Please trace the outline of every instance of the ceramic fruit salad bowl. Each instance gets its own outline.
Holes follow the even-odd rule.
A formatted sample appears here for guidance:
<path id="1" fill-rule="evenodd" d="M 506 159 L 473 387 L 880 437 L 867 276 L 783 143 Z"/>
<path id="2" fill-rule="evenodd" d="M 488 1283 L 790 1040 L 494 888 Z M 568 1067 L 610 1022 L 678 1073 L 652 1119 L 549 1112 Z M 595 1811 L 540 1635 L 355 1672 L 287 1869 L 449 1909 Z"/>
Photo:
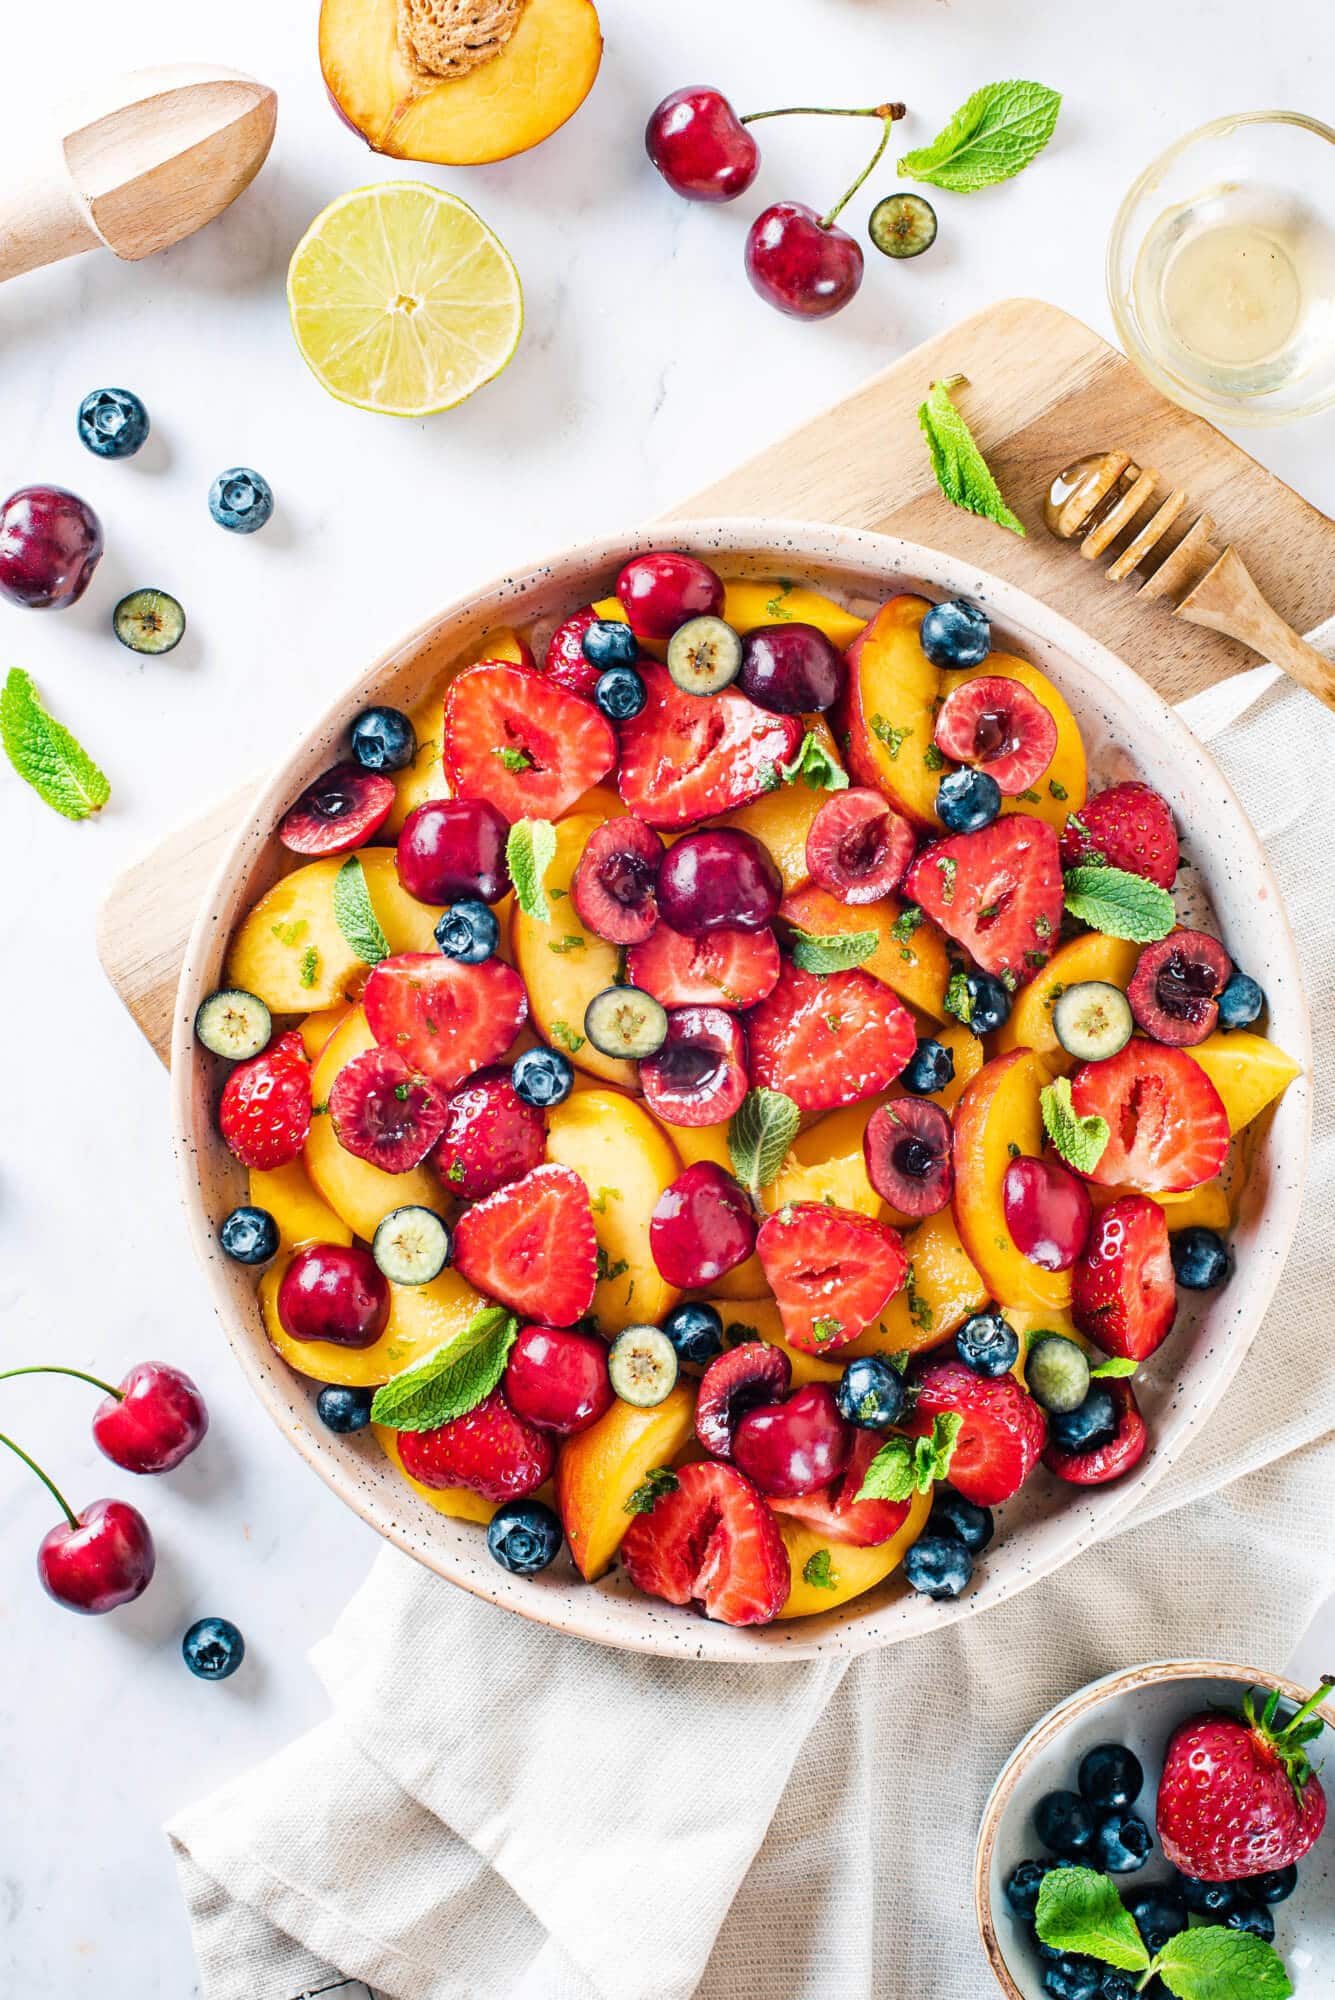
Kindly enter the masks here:
<path id="1" fill-rule="evenodd" d="M 915 545 L 849 531 L 729 521 L 586 547 L 474 597 L 415 634 L 340 702 L 267 789 L 214 884 L 184 968 L 173 1058 L 185 1196 L 231 1339 L 268 1409 L 334 1487 L 383 1532 L 465 1587 L 571 1631 L 634 1648 L 755 1659 L 886 1644 L 993 1601 L 1067 1559 L 1135 1501 L 1224 1390 L 1272 1292 L 1294 1222 L 1307 1145 L 1307 1025 L 1290 935 L 1262 854 L 1218 771 L 1157 697 L 1103 650 L 1012 588 Z"/>

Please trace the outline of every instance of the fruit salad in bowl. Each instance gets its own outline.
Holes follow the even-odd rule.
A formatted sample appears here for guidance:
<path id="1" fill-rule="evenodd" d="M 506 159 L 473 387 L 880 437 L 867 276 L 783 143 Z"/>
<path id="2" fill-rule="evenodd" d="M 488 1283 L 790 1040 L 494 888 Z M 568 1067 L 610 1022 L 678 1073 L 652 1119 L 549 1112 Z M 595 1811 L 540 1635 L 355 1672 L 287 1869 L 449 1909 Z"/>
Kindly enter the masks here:
<path id="1" fill-rule="evenodd" d="M 935 553 L 869 534 L 705 522 L 585 549 L 484 592 L 415 635 L 344 699 L 267 789 L 214 886 L 184 968 L 173 1067 L 187 1203 L 235 1345 L 270 1411 L 331 1482 L 384 1532 L 469 1589 L 583 1635 L 670 1653 L 735 1658 L 880 1645 L 979 1607 L 1062 1562 L 1131 1504 L 1222 1392 L 1260 1318 L 1292 1231 L 1307 1142 L 1307 1026 L 1291 941 L 1263 856 L 1219 773 L 1175 717 L 1116 660 L 1022 594 Z"/>

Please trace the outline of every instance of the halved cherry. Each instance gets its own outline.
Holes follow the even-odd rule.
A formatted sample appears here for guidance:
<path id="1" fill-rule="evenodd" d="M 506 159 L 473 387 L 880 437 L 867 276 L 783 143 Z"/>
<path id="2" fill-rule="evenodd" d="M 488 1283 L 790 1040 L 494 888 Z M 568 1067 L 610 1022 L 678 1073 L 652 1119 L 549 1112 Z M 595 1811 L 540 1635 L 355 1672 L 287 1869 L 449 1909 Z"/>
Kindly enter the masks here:
<path id="1" fill-rule="evenodd" d="M 746 1040 L 736 1017 L 717 1006 L 690 1006 L 669 1011 L 667 1040 L 659 1051 L 639 1064 L 639 1082 L 649 1109 L 664 1122 L 689 1128 L 727 1122 L 739 1107 L 748 1090 Z"/>
<path id="2" fill-rule="evenodd" d="M 716 1162 L 704 1160 L 691 1163 L 660 1195 L 651 1212 L 649 1234 L 651 1255 L 665 1282 L 680 1289 L 710 1288 L 728 1271 L 747 1260 L 754 1248 L 758 1225 L 751 1204 L 740 1185 Z"/>
<path id="3" fill-rule="evenodd" d="M 863 1134 L 864 1161 L 871 1186 L 893 1208 L 916 1219 L 937 1213 L 951 1201 L 954 1187 L 953 1131 L 950 1119 L 941 1107 L 924 1098 L 905 1096 L 874 1110 Z"/>
<path id="4" fill-rule="evenodd" d="M 738 1627 L 770 1622 L 782 1608 L 792 1584 L 788 1555 L 773 1512 L 744 1476 L 729 1465 L 697 1461 L 678 1468 L 675 1488 L 658 1499 L 649 1513 L 635 1516 L 621 1546 L 626 1574 L 639 1589 L 677 1605 L 697 1602 L 707 1617 Z"/>
<path id="5" fill-rule="evenodd" d="M 599 621 L 599 612 L 591 603 L 578 610 L 557 627 L 548 643 L 542 668 L 547 678 L 563 689 L 591 701 L 602 669 L 590 663 L 583 652 L 583 636 L 590 626 Z"/>
<path id="6" fill-rule="evenodd" d="M 306 789 L 280 822 L 277 831 L 280 842 L 292 852 L 312 856 L 326 856 L 346 852 L 365 843 L 381 828 L 396 799 L 394 780 L 386 774 L 368 771 L 353 762 L 335 765 Z"/>
<path id="7" fill-rule="evenodd" d="M 1117 1418 L 1117 1432 L 1108 1443 L 1085 1452 L 1067 1452 L 1049 1441 L 1042 1454 L 1044 1466 L 1064 1482 L 1085 1486 L 1109 1483 L 1133 1469 L 1144 1456 L 1149 1440 L 1148 1430 L 1129 1381 L 1113 1379 L 1103 1384 L 1113 1400 Z"/>
<path id="8" fill-rule="evenodd" d="M 934 735 L 935 746 L 948 758 L 984 771 L 993 778 L 1004 795 L 1016 796 L 1033 787 L 1050 765 L 1057 746 L 1057 724 L 1051 713 L 1023 683 L 1001 676 L 987 674 L 963 683 L 948 696 L 938 715 Z"/>
<path id="9" fill-rule="evenodd" d="M 647 695 L 644 709 L 621 726 L 618 786 L 623 803 L 652 826 L 664 829 L 684 828 L 744 805 L 773 787 L 780 764 L 791 762 L 803 738 L 802 718 L 766 712 L 732 687 L 706 698 L 679 690 L 663 667 L 641 664 Z"/>
<path id="10" fill-rule="evenodd" d="M 520 974 L 498 957 L 471 966 L 436 953 L 404 953 L 382 960 L 371 972 L 362 998 L 367 1022 L 379 1046 L 396 1050 L 418 1071 L 445 1089 L 452 1089 L 472 1073 L 505 1055 L 528 1016 L 527 994 Z"/>
<path id="11" fill-rule="evenodd" d="M 807 867 L 814 882 L 847 905 L 872 903 L 894 892 L 914 855 L 917 840 L 910 824 L 890 808 L 880 794 L 866 788 L 855 788 L 833 795 L 818 810 L 808 830 L 805 847 Z"/>
<path id="12" fill-rule="evenodd" d="M 1003 1207 L 1007 1227 L 1020 1253 L 1037 1267 L 1052 1271 L 1070 1270 L 1084 1250 L 1092 1219 L 1092 1202 L 1085 1184 L 1058 1160 L 1021 1155 L 1009 1162 L 1003 1181 Z"/>
<path id="13" fill-rule="evenodd" d="M 631 949 L 627 962 L 627 975 L 634 985 L 653 995 L 663 1006 L 712 1005 L 742 1010 L 767 997 L 778 983 L 781 967 L 780 949 L 771 930 L 747 932 L 733 928 L 718 929 L 696 939 L 677 932 L 660 919 L 651 937 Z"/>
<path id="14" fill-rule="evenodd" d="M 909 1501 L 858 1500 L 870 1463 L 886 1441 L 880 1433 L 859 1429 L 845 1467 L 827 1486 L 797 1497 L 770 1497 L 775 1512 L 796 1518 L 832 1541 L 857 1546 L 878 1546 L 893 1538 L 908 1517 Z"/>
<path id="15" fill-rule="evenodd" d="M 661 837 L 632 814 L 607 820 L 597 827 L 586 844 L 571 883 L 572 900 L 582 923 L 597 936 L 617 945 L 639 945 L 651 936 L 659 920 L 654 889 L 665 852 Z"/>
<path id="16" fill-rule="evenodd" d="M 1189 1190 L 1221 1171 L 1230 1137 L 1227 1113 L 1214 1085 L 1201 1066 L 1183 1050 L 1134 1037 L 1118 1053 L 1103 1060 L 1083 1065 L 1071 1078 L 1072 1101 L 1079 1116 L 1102 1115 L 1109 1127 L 1109 1139 L 1098 1161 L 1085 1177 L 1105 1186 L 1124 1186 L 1151 1193 Z"/>
<path id="17" fill-rule="evenodd" d="M 780 1312 L 785 1336 L 791 1345 L 807 1353 L 826 1354 L 848 1344 L 870 1325 L 905 1283 L 908 1261 L 896 1230 L 878 1220 L 820 1202 L 787 1204 L 768 1217 L 758 1233 L 756 1249 Z"/>
<path id="18" fill-rule="evenodd" d="M 454 793 L 491 800 L 512 823 L 524 817 L 556 819 L 612 770 L 617 758 L 617 738 L 609 722 L 593 705 L 525 667 L 491 661 L 468 669 L 452 681 L 445 699 L 443 763 Z"/>
<path id="19" fill-rule="evenodd" d="M 765 1341 L 748 1341 L 715 1357 L 706 1367 L 700 1381 L 695 1414 L 696 1435 L 706 1450 L 719 1459 L 730 1459 L 736 1425 L 748 1410 L 772 1403 L 785 1394 L 791 1382 L 791 1362 L 782 1349 Z"/>
<path id="20" fill-rule="evenodd" d="M 420 1164 L 440 1137 L 446 1122 L 445 1096 L 394 1049 L 376 1047 L 354 1058 L 339 1071 L 329 1091 L 328 1112 L 337 1141 L 344 1150 L 390 1174 L 405 1173 Z"/>
<path id="21" fill-rule="evenodd" d="M 856 1433 L 839 1415 L 833 1390 L 825 1383 L 810 1382 L 780 1402 L 762 1405 L 745 1413 L 735 1427 L 732 1460 L 766 1496 L 795 1497 L 823 1488 L 845 1467 Z"/>
<path id="22" fill-rule="evenodd" d="M 1232 961 L 1220 942 L 1210 934 L 1185 927 L 1143 948 L 1126 992 L 1136 1023 L 1154 1040 L 1175 1047 L 1191 1046 L 1204 1041 L 1215 1028 L 1218 1017 L 1218 998 L 1232 973 Z"/>

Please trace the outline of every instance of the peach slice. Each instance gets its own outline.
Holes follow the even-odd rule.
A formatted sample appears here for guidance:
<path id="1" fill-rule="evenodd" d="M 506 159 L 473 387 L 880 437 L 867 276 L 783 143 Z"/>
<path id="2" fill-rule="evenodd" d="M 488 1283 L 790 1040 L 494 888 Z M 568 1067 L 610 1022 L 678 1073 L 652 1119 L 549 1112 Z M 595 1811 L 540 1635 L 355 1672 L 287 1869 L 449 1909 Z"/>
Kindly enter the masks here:
<path id="1" fill-rule="evenodd" d="M 584 847 L 599 821 L 589 815 L 565 818 L 556 826 L 556 853 L 544 880 L 547 920 L 528 916 L 514 903 L 510 922 L 510 940 L 515 964 L 527 986 L 531 1023 L 546 1042 L 567 1052 L 576 1067 L 627 1092 L 635 1092 L 637 1076 L 635 1064 L 601 1054 L 584 1034 L 584 1015 L 590 999 L 617 980 L 619 950 L 584 927 L 575 910 L 569 887 Z"/>
<path id="2" fill-rule="evenodd" d="M 556 1499 L 573 1559 L 584 1578 L 592 1580 L 608 1568 L 634 1516 L 626 1511 L 627 1502 L 654 1468 L 673 1464 L 693 1440 L 694 1393 L 680 1380 L 663 1402 L 651 1408 L 638 1408 L 620 1401 L 587 1430 L 565 1441 L 556 1468 Z"/>
<path id="3" fill-rule="evenodd" d="M 824 595 L 792 583 L 762 583 L 734 580 L 725 582 L 724 620 L 741 633 L 777 623 L 798 622 L 811 625 L 823 632 L 840 651 L 846 650 L 866 625 L 866 619 Z"/>
<path id="4" fill-rule="evenodd" d="M 830 794 L 799 783 L 782 785 L 721 818 L 719 824 L 751 834 L 766 847 L 782 874 L 785 892 L 791 893 L 807 882 L 806 839 L 812 822 Z"/>
<path id="5" fill-rule="evenodd" d="M 891 1300 L 879 1321 L 841 1351 L 843 1359 L 874 1353 L 914 1352 L 941 1344 L 973 1313 L 984 1309 L 992 1294 L 964 1247 L 951 1209 L 947 1207 L 904 1233 L 904 1248 L 909 1260 L 909 1274 L 904 1290 Z"/>
<path id="6" fill-rule="evenodd" d="M 1300 1073 L 1300 1065 L 1268 1039 L 1244 1029 L 1213 1033 L 1206 1040 L 1184 1051 L 1205 1070 L 1225 1106 L 1231 1134 L 1238 1132 L 1255 1119 Z"/>
<path id="7" fill-rule="evenodd" d="M 789 1594 L 777 1617 L 784 1620 L 827 1612 L 865 1593 L 894 1572 L 910 1546 L 922 1535 L 931 1506 L 931 1494 L 914 1494 L 902 1528 L 888 1541 L 878 1546 L 862 1547 L 832 1541 L 829 1536 L 789 1516 L 779 1516 L 780 1528 L 789 1556 L 792 1580 Z M 832 1588 L 808 1582 L 804 1574 L 809 1560 L 821 1550 L 828 1554 Z"/>
<path id="8" fill-rule="evenodd" d="M 303 1244 L 321 1242 L 347 1245 L 352 1242 L 352 1230 L 328 1205 L 313 1186 L 301 1161 L 297 1160 L 273 1170 L 249 1169 L 247 1198 L 250 1204 L 266 1210 L 278 1226 L 281 1252 L 290 1253 Z"/>
<path id="9" fill-rule="evenodd" d="M 1071 1297 L 1071 1273 L 1044 1271 L 1023 1256 L 1012 1239 L 1004 1216 L 1003 1183 L 1008 1162 L 1019 1154 L 1041 1156 L 1045 1137 L 1038 1094 L 1052 1077 L 1043 1060 L 1027 1049 L 1018 1049 L 989 1060 L 962 1095 L 955 1113 L 955 1217 L 962 1243 L 991 1295 L 1002 1307 L 1065 1308 Z"/>
<path id="10" fill-rule="evenodd" d="M 791 1346 L 785 1338 L 779 1309 L 772 1299 L 732 1302 L 715 1290 L 705 1302 L 718 1311 L 724 1322 L 725 1338 L 740 1341 L 750 1335 L 757 1336 L 765 1343 L 779 1348 L 788 1358 L 791 1368 L 791 1385 L 794 1389 L 812 1382 L 823 1382 L 836 1387 L 843 1373 L 842 1353 L 838 1362 L 810 1354 Z"/>
<path id="11" fill-rule="evenodd" d="M 941 676 L 941 693 L 946 696 L 971 679 L 982 676 L 999 676 L 1019 682 L 1028 689 L 1051 714 L 1057 726 L 1057 746 L 1048 768 L 1030 792 L 1002 800 L 1002 814 L 1020 812 L 1046 819 L 1060 832 L 1069 814 L 1078 812 L 1086 802 L 1088 783 L 1086 756 L 1078 725 L 1068 704 L 1051 681 L 1029 662 L 1002 652 L 992 652 L 978 669 L 948 671 Z"/>
<path id="12" fill-rule="evenodd" d="M 701 1160 L 713 1161 L 731 1176 L 734 1169 L 727 1143 L 727 1124 L 705 1127 L 669 1127 L 670 1139 L 684 1168 Z M 717 1280 L 713 1289 L 717 1298 L 746 1303 L 771 1298 L 770 1289 L 758 1256 L 754 1254 Z"/>
<path id="13" fill-rule="evenodd" d="M 1079 1066 L 1079 1059 L 1068 1054 L 1058 1041 L 1052 1020 L 1056 1002 L 1067 988 L 1086 981 L 1100 981 L 1125 991 L 1138 961 L 1142 946 L 1091 932 L 1060 945 L 1046 966 L 1014 998 L 1010 1015 L 996 1033 L 996 1048 L 1003 1053 L 1026 1047 L 1034 1051 L 1053 1074 L 1070 1074 Z"/>
<path id="14" fill-rule="evenodd" d="M 906 594 L 890 598 L 848 648 L 849 682 L 836 727 L 841 744 L 846 741 L 848 766 L 855 783 L 875 788 L 916 827 L 935 832 L 942 828 L 935 806 L 941 761 L 932 744 L 940 676 L 922 650 L 918 634 L 929 605 L 926 599 Z"/>
<path id="15" fill-rule="evenodd" d="M 498 0 L 495 31 L 480 45 L 440 27 L 428 0 L 322 0 L 319 29 L 320 64 L 328 92 L 343 118 L 378 153 L 409 160 L 464 166 L 508 158 L 540 143 L 576 112 L 592 85 L 601 59 L 602 43 L 598 15 L 590 0 Z"/>
<path id="16" fill-rule="evenodd" d="M 511 627 L 497 627 L 473 653 L 457 661 L 433 686 L 432 691 L 409 713 L 419 742 L 414 761 L 395 776 L 396 799 L 380 836 L 386 841 L 396 839 L 409 813 L 426 801 L 451 796 L 442 765 L 443 717 L 444 692 L 455 675 L 469 666 L 493 659 L 522 663 L 527 656 L 525 647 Z"/>
<path id="17" fill-rule="evenodd" d="M 816 935 L 874 932 L 878 940 L 876 948 L 860 967 L 889 985 L 906 1003 L 937 1021 L 945 1020 L 944 1000 L 950 973 L 945 940 L 938 928 L 925 916 L 907 936 L 896 935 L 895 926 L 902 916 L 903 905 L 892 896 L 866 906 L 850 907 L 811 883 L 786 896 L 779 914 L 791 924 Z"/>
<path id="18" fill-rule="evenodd" d="M 355 1349 L 328 1342 L 294 1340 L 283 1327 L 277 1312 L 277 1295 L 286 1263 L 284 1258 L 270 1267 L 261 1278 L 259 1298 L 266 1331 L 275 1350 L 295 1371 L 317 1381 L 345 1386 L 377 1387 L 420 1360 L 437 1347 L 458 1338 L 478 1311 L 488 1303 L 455 1272 L 447 1269 L 428 1284 L 415 1287 L 391 1286 L 390 1319 L 381 1337 L 367 1348 Z"/>
<path id="19" fill-rule="evenodd" d="M 338 1003 L 331 1007 L 310 1013 L 299 1023 L 298 1028 L 308 1059 L 312 1064 L 316 1062 L 330 1038 L 346 1017 L 350 1009 L 349 1003 Z"/>
<path id="20" fill-rule="evenodd" d="M 251 909 L 232 938 L 225 966 L 224 983 L 257 994 L 276 1014 L 300 1014 L 330 1008 L 344 1001 L 349 984 L 364 967 L 344 937 L 334 916 L 332 889 L 345 857 L 333 856 L 312 861 L 279 880 Z"/>
<path id="21" fill-rule="evenodd" d="M 823 1116 L 797 1137 L 775 1181 L 761 1191 L 761 1205 L 770 1213 L 790 1202 L 821 1201 L 874 1218 L 884 1217 L 884 1205 L 867 1178 L 863 1149 L 863 1133 L 877 1100 L 850 1105 Z"/>
<path id="22" fill-rule="evenodd" d="M 1224 1234 L 1230 1229 L 1232 1220 L 1230 1202 L 1222 1178 L 1216 1177 L 1184 1192 L 1151 1191 L 1148 1196 L 1163 1208 L 1170 1233 L 1201 1225 Z M 1096 1211 L 1119 1198 L 1139 1191 L 1126 1187 L 1102 1187 L 1090 1182 L 1089 1191 Z"/>
<path id="23" fill-rule="evenodd" d="M 680 1294 L 662 1279 L 650 1251 L 649 1218 L 659 1197 L 681 1171 L 677 1153 L 652 1115 L 639 1103 L 612 1090 L 595 1088 L 576 1093 L 547 1113 L 547 1158 L 575 1170 L 588 1188 L 599 1252 L 600 1277 L 592 1305 L 601 1332 L 613 1336 L 629 1324 L 658 1323 Z"/>
<path id="24" fill-rule="evenodd" d="M 345 1151 L 339 1144 L 326 1111 L 313 1117 L 303 1156 L 305 1168 L 318 1193 L 355 1235 L 369 1242 L 383 1217 L 399 1206 L 418 1205 L 440 1210 L 445 1194 L 436 1175 L 424 1166 L 393 1176 Z M 326 1106 L 332 1081 L 346 1064 L 376 1044 L 360 1007 L 351 1011 L 342 1025 L 336 1030 L 313 1069 L 311 1081 L 313 1105 Z"/>

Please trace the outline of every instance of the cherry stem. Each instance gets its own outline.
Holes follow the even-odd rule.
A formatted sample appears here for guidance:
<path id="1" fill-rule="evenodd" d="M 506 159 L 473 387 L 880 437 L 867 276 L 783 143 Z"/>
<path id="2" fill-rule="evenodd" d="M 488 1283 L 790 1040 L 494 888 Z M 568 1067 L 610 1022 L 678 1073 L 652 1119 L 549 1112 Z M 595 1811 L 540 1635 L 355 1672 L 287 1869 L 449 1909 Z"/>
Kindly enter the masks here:
<path id="1" fill-rule="evenodd" d="M 858 191 L 877 166 L 888 145 L 895 116 L 903 112 L 903 106 L 891 105 L 878 108 L 883 120 L 883 129 L 879 143 L 870 161 L 837 203 L 820 220 L 818 226 L 824 230 L 829 230 L 843 209 Z"/>
<path id="2" fill-rule="evenodd" d="M 774 117 L 793 115 L 818 115 L 860 117 L 879 117 L 883 119 L 896 119 L 906 116 L 906 107 L 901 101 L 872 107 L 854 108 L 820 107 L 803 105 L 783 107 L 740 116 L 739 122 L 743 125 Z"/>
<path id="3" fill-rule="evenodd" d="M 80 1524 L 78 1518 L 54 1483 L 35 1461 L 15 1441 L 0 1432 L 0 1444 L 8 1447 L 38 1477 L 64 1513 L 71 1530 L 77 1530 Z"/>
<path id="4" fill-rule="evenodd" d="M 124 1400 L 123 1391 L 82 1370 L 56 1365 L 44 1364 L 27 1366 L 0 1372 L 0 1381 L 23 1376 L 49 1374 L 69 1377 L 83 1381 L 114 1397 L 118 1402 Z"/>

